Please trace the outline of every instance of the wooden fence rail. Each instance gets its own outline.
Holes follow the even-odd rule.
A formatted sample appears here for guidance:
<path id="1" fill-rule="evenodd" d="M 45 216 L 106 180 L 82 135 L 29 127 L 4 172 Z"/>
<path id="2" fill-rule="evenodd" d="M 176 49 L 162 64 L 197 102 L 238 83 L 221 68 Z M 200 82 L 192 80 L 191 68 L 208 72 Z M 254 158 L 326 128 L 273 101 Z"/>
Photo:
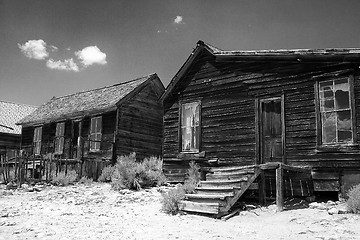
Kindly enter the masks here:
<path id="1" fill-rule="evenodd" d="M 51 181 L 54 176 L 58 176 L 59 172 L 66 175 L 72 170 L 77 172 L 79 180 L 83 175 L 96 181 L 99 177 L 103 168 L 111 164 L 110 161 L 91 159 L 60 159 L 51 154 L 39 156 L 22 156 L 20 155 L 8 160 L 5 156 L 0 156 L 0 175 L 1 179 L 4 183 L 15 182 L 19 186 L 26 181 L 37 181 L 42 180 L 47 181 Z"/>

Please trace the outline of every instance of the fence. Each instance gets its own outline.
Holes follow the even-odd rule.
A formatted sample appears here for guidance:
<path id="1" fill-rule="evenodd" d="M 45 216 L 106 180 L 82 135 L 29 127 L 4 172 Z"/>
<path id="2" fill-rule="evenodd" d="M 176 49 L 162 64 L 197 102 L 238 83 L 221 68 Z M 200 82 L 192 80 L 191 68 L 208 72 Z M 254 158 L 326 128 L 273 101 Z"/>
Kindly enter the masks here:
<path id="1" fill-rule="evenodd" d="M 58 175 L 60 172 L 64 172 L 66 176 L 69 170 L 75 170 L 80 179 L 83 175 L 96 181 L 99 177 L 103 168 L 111 164 L 110 161 L 83 158 L 82 160 L 76 159 L 62 159 L 56 158 L 52 153 L 40 156 L 24 156 L 20 155 L 8 160 L 5 156 L 1 156 L 1 169 L 0 173 L 2 176 L 4 183 L 15 182 L 20 185 L 26 181 L 39 181 L 37 180 L 51 181 L 53 177 Z"/>

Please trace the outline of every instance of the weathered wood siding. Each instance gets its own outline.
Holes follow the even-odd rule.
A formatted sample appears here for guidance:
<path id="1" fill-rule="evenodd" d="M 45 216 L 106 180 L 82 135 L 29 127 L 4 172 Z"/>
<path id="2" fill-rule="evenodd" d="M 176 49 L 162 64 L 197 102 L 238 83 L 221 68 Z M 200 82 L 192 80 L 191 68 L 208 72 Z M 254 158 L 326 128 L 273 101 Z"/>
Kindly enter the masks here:
<path id="1" fill-rule="evenodd" d="M 118 133 L 116 139 L 116 153 L 118 156 L 127 155 L 133 152 L 137 153 L 137 159 L 141 160 L 146 157 L 155 156 L 161 156 L 162 125 L 162 118 L 163 114 L 162 106 L 159 101 L 159 97 L 155 92 L 152 85 L 148 85 L 132 98 L 119 106 L 118 127 Z"/>
<path id="2" fill-rule="evenodd" d="M 317 144 L 317 134 L 315 102 L 315 85 L 317 81 L 329 80 L 340 77 L 354 76 L 354 83 L 356 106 L 360 106 L 360 85 L 358 65 L 349 63 L 333 63 L 269 62 L 215 62 L 213 57 L 205 53 L 194 62 L 191 68 L 183 77 L 168 99 L 164 103 L 164 129 L 163 152 L 165 163 L 164 169 L 168 176 L 174 180 L 183 178 L 184 168 L 191 158 L 205 166 L 208 159 L 219 158 L 222 165 L 246 165 L 256 163 L 257 155 L 256 143 L 255 108 L 256 99 L 284 96 L 285 120 L 285 153 L 287 163 L 294 165 L 306 165 L 322 170 L 341 168 L 355 168 L 360 170 L 360 149 L 358 145 L 334 151 L 319 151 Z M 179 135 L 179 101 L 201 100 L 201 143 L 200 150 L 206 157 L 200 157 L 195 154 L 180 154 Z M 360 108 L 356 108 L 356 120 L 357 127 L 355 134 L 359 135 L 360 127 Z"/>

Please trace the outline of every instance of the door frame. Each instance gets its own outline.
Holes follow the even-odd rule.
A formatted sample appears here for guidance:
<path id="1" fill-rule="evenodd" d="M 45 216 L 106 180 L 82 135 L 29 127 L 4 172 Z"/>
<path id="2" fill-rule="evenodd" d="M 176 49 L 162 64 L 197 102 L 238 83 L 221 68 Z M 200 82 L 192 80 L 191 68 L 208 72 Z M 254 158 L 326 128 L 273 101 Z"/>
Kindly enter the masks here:
<path id="1" fill-rule="evenodd" d="M 282 131 L 281 135 L 282 149 L 282 163 L 287 163 L 286 160 L 286 139 L 285 116 L 285 97 L 283 92 L 280 96 L 274 97 L 257 97 L 255 100 L 255 137 L 256 147 L 255 152 L 256 150 L 255 157 L 255 164 L 260 164 L 264 163 L 264 160 L 262 156 L 263 147 L 262 144 L 262 127 L 263 129 L 262 120 L 262 106 L 261 106 L 263 102 L 267 102 L 273 100 L 280 100 L 281 106 L 281 125 Z"/>

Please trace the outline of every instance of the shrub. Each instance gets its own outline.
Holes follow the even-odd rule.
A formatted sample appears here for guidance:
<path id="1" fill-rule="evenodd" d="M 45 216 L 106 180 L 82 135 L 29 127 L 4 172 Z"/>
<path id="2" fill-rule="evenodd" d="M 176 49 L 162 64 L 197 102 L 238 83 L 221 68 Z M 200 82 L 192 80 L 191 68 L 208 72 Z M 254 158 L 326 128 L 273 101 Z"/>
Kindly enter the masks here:
<path id="1" fill-rule="evenodd" d="M 348 194 L 348 199 L 346 203 L 347 205 L 347 207 L 350 212 L 360 214 L 360 184 L 355 186 L 354 186 L 348 191 L 347 196 Z"/>
<path id="2" fill-rule="evenodd" d="M 163 193 L 161 203 L 162 201 L 162 210 L 166 213 L 176 215 L 179 211 L 180 202 L 185 199 L 185 194 L 191 193 L 195 193 L 195 189 L 198 185 L 200 181 L 200 166 L 193 161 L 189 163 L 189 168 L 186 173 L 186 179 L 183 185 L 179 185 L 175 188 L 166 193 Z"/>
<path id="3" fill-rule="evenodd" d="M 194 193 L 195 191 L 195 189 L 198 185 L 200 181 L 200 166 L 193 161 L 192 160 L 189 164 L 190 167 L 189 168 L 186 173 L 186 179 L 183 186 L 185 193 Z"/>
<path id="4" fill-rule="evenodd" d="M 136 155 L 137 154 L 133 153 L 127 156 L 122 156 L 117 159 L 117 164 L 113 167 L 113 171 L 111 175 L 111 184 L 113 189 L 116 190 L 124 189 L 124 188 L 136 190 L 147 187 L 150 187 L 163 184 L 165 182 L 165 178 L 162 172 L 162 160 L 155 157 L 146 158 L 141 162 L 136 162 Z"/>
<path id="5" fill-rule="evenodd" d="M 86 185 L 91 185 L 93 183 L 93 179 L 91 178 L 89 178 L 85 176 L 83 176 L 78 182 L 78 183 Z"/>
<path id="6" fill-rule="evenodd" d="M 116 167 L 110 166 L 106 166 L 102 171 L 101 175 L 99 176 L 98 181 L 103 182 L 110 182 L 111 180 L 111 176 L 113 175 L 115 168 Z"/>
<path id="7" fill-rule="evenodd" d="M 51 183 L 55 185 L 66 186 L 70 184 L 74 183 L 78 176 L 78 175 L 75 170 L 69 170 L 65 176 L 65 172 L 59 172 L 56 177 L 55 174 L 52 177 Z"/>
<path id="8" fill-rule="evenodd" d="M 165 213 L 174 215 L 178 213 L 179 211 L 180 203 L 185 197 L 185 192 L 183 187 L 181 186 L 177 186 L 176 188 L 172 189 L 166 193 L 162 193 L 162 201 L 161 199 L 162 207 L 162 211 L 166 212 Z"/>

